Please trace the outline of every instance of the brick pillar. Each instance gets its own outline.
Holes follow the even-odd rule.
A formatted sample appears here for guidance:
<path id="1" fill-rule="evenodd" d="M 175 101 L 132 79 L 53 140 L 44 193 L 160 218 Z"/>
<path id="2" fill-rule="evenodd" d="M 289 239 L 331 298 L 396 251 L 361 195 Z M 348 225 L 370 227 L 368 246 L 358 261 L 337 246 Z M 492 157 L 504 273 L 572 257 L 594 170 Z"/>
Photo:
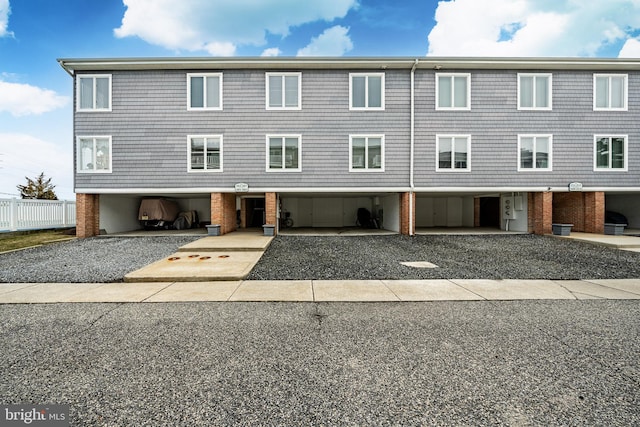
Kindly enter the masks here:
<path id="1" fill-rule="evenodd" d="M 268 225 L 277 225 L 277 193 L 272 192 L 270 193 L 265 193 L 265 219 L 266 217 L 265 224 Z"/>
<path id="2" fill-rule="evenodd" d="M 588 233 L 595 233 L 602 234 L 604 233 L 605 209 L 605 196 L 604 192 L 589 192 L 584 194 L 584 231 Z"/>
<path id="3" fill-rule="evenodd" d="M 411 235 L 415 234 L 415 193 L 404 192 L 400 194 L 400 233 L 404 235 Z M 411 201 L 411 209 L 412 207 L 411 217 L 413 218 L 410 231 L 409 225 L 410 219 L 409 215 L 410 211 L 410 199 Z"/>
<path id="4" fill-rule="evenodd" d="M 550 192 L 539 192 L 533 194 L 531 198 L 533 202 L 530 206 L 529 213 L 533 221 L 529 221 L 532 226 L 532 230 L 534 234 L 551 234 L 552 230 L 553 200 L 553 194 Z"/>
<path id="5" fill-rule="evenodd" d="M 240 223 L 240 227 L 243 228 L 243 229 L 247 227 L 247 202 L 246 198 L 242 198 L 241 201 L 241 206 Z"/>
<path id="6" fill-rule="evenodd" d="M 76 194 L 76 236 L 80 238 L 85 238 L 99 235 L 99 195 L 95 194 Z"/>
<path id="7" fill-rule="evenodd" d="M 236 212 L 235 193 L 211 193 L 211 224 L 220 224 L 220 234 L 225 234 L 236 230 Z"/>

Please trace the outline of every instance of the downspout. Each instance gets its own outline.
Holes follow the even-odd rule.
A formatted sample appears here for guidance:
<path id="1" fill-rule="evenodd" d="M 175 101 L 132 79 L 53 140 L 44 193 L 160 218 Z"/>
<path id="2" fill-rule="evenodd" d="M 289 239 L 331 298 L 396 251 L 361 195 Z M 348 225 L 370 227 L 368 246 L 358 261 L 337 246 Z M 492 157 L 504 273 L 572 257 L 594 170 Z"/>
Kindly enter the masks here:
<path id="1" fill-rule="evenodd" d="M 410 156 L 410 181 L 409 204 L 409 235 L 412 236 L 415 234 L 413 225 L 415 220 L 413 214 L 414 206 L 413 208 L 414 190 L 415 187 L 414 182 L 414 156 L 415 134 L 415 106 L 414 83 L 414 79 L 415 71 L 420 59 L 416 59 L 411 69 L 410 78 Z"/>

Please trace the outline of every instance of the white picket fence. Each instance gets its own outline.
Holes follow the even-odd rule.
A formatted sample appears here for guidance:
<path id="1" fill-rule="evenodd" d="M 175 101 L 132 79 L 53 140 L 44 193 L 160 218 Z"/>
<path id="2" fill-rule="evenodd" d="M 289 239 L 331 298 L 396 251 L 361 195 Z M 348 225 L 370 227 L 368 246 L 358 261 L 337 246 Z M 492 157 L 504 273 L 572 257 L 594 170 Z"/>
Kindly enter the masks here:
<path id="1" fill-rule="evenodd" d="M 76 206 L 75 201 L 64 201 L 21 199 L 12 198 L 10 199 L 0 199 L 0 232 L 24 230 L 45 229 L 72 227 L 76 225 Z"/>

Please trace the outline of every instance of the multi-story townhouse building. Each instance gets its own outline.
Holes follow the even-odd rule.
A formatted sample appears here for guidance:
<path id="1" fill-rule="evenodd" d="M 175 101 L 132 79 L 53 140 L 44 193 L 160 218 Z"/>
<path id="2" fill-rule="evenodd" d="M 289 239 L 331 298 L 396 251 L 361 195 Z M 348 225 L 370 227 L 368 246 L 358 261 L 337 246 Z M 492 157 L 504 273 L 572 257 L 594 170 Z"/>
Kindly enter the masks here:
<path id="1" fill-rule="evenodd" d="M 640 227 L 640 60 L 610 59 L 427 58 L 258 58 L 60 59 L 60 64 L 74 79 L 74 143 L 78 236 L 93 236 L 103 229 L 110 233 L 139 228 L 137 213 L 142 197 L 157 196 L 176 199 L 183 210 L 197 210 L 201 218 L 220 225 L 222 234 L 236 229 L 237 210 L 243 227 L 277 224 L 282 211 L 288 212 L 297 227 L 338 227 L 355 225 L 358 207 L 373 212 L 382 228 L 410 235 L 422 227 L 491 227 L 542 234 L 551 232 L 552 222 L 574 223 L 573 231 L 603 232 L 606 209 L 626 214 L 631 227 Z"/>

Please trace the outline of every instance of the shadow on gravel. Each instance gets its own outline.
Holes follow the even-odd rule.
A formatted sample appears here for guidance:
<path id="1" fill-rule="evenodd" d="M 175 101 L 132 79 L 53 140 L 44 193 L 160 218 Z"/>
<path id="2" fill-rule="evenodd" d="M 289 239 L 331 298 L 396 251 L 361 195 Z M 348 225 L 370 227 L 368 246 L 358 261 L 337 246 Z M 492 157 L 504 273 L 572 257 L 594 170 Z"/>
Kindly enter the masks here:
<path id="1" fill-rule="evenodd" d="M 586 243 L 534 235 L 452 236 L 437 235 L 413 237 L 395 235 L 391 236 L 277 236 L 248 277 L 253 280 L 325 280 L 404 279 L 563 279 L 640 278 L 640 254 Z M 407 261 L 426 261 L 439 267 L 433 269 L 409 267 L 399 264 Z"/>

